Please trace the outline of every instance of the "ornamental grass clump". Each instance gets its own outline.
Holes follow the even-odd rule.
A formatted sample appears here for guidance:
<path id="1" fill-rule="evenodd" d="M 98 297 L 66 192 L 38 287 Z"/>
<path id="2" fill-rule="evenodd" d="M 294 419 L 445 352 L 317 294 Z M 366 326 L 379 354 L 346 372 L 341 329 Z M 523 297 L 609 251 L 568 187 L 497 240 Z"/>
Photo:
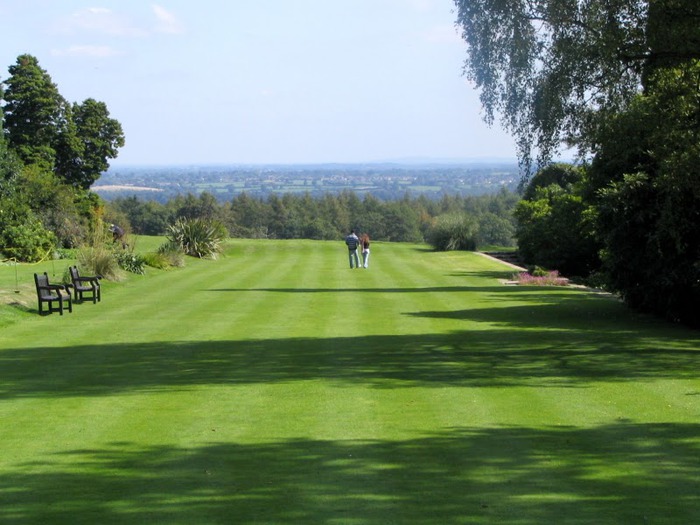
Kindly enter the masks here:
<path id="1" fill-rule="evenodd" d="M 208 258 L 215 259 L 221 251 L 223 241 L 227 236 L 226 228 L 220 222 L 213 220 L 197 219 L 199 218 L 190 219 L 180 218 L 174 224 L 169 226 L 167 237 L 169 242 L 179 246 L 186 255 L 202 258 Z"/>
<path id="2" fill-rule="evenodd" d="M 96 245 L 92 246 L 84 246 L 77 250 L 76 257 L 79 268 L 87 274 L 98 275 L 108 280 L 115 281 L 120 281 L 122 278 L 122 273 L 117 259 L 113 251 L 108 247 L 104 245 Z"/>
<path id="3" fill-rule="evenodd" d="M 181 248 L 176 244 L 170 241 L 160 245 L 156 251 L 145 253 L 143 257 L 146 265 L 154 268 L 166 270 L 175 267 L 182 267 L 186 264 L 184 260 L 185 255 Z"/>
<path id="4" fill-rule="evenodd" d="M 446 251 L 459 250 L 474 251 L 476 248 L 476 239 L 478 231 L 478 225 L 474 219 L 464 213 L 448 213 L 437 218 L 432 228 L 428 234 L 428 241 L 436 251 Z"/>

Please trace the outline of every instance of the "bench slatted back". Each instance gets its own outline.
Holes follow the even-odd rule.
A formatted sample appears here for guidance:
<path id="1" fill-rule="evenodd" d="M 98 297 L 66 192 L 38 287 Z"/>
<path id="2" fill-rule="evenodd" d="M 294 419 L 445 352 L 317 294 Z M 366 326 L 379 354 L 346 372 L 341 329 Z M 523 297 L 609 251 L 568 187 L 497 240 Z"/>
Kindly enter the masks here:
<path id="1" fill-rule="evenodd" d="M 49 284 L 49 280 L 47 274 L 43 273 L 44 274 L 35 274 L 35 281 L 37 289 L 37 293 L 40 299 L 55 299 L 59 296 L 48 288 Z"/>

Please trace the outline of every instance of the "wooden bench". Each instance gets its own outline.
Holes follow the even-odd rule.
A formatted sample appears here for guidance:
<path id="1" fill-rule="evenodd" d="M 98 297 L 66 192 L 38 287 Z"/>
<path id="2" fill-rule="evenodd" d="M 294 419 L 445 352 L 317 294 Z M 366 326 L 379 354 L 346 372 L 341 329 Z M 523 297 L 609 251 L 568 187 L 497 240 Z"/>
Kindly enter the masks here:
<path id="1" fill-rule="evenodd" d="M 43 314 L 44 310 L 43 308 L 46 303 L 48 308 L 47 313 L 58 312 L 62 315 L 65 308 L 72 313 L 72 303 L 70 289 L 70 285 L 50 284 L 48 276 L 45 271 L 43 274 L 34 274 L 34 278 L 37 292 L 39 315 Z"/>
<path id="2" fill-rule="evenodd" d="M 88 294 L 87 298 L 92 300 L 93 303 L 101 301 L 100 276 L 80 276 L 78 268 L 74 266 L 69 267 L 74 295 L 74 300 L 82 302 L 85 298 L 85 294 Z"/>

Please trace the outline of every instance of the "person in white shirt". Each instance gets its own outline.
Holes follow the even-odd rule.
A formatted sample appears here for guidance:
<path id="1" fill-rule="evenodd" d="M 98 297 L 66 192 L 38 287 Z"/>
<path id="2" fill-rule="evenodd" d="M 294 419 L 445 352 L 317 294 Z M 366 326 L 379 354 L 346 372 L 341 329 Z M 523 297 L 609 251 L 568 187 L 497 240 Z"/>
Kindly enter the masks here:
<path id="1" fill-rule="evenodd" d="M 368 234 L 365 233 L 360 236 L 360 244 L 362 251 L 363 266 L 366 270 L 368 268 L 368 264 L 370 252 L 370 240 Z"/>

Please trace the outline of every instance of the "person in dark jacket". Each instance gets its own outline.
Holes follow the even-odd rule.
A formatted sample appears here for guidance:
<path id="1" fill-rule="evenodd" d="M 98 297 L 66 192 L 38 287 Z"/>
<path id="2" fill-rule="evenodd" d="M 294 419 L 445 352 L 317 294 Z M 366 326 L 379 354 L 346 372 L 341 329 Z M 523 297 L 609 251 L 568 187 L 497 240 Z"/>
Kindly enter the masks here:
<path id="1" fill-rule="evenodd" d="M 353 269 L 354 267 L 359 268 L 360 266 L 358 254 L 357 250 L 360 243 L 359 239 L 354 230 L 352 230 L 349 235 L 345 239 L 345 244 L 347 245 L 349 252 L 349 260 L 350 268 Z"/>
<path id="2" fill-rule="evenodd" d="M 120 242 L 123 248 L 127 248 L 127 245 L 124 238 L 125 234 L 124 230 L 119 226 L 114 224 L 110 224 L 109 230 L 113 236 L 113 242 Z"/>

